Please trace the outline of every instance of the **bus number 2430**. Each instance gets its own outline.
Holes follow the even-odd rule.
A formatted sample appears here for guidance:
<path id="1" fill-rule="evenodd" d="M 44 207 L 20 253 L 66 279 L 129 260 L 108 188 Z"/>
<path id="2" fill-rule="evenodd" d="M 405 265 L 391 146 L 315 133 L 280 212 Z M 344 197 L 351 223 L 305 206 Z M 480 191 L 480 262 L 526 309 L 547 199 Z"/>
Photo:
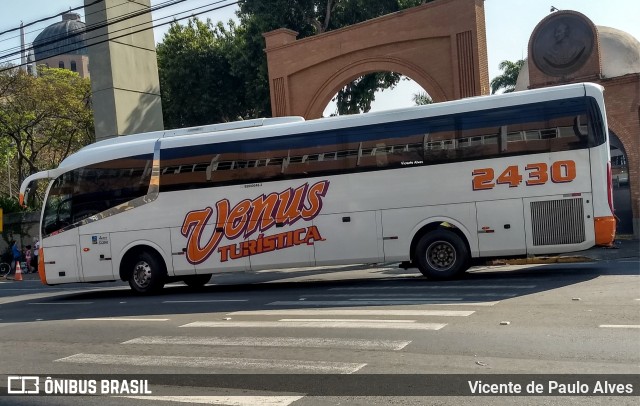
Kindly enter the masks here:
<path id="1" fill-rule="evenodd" d="M 526 179 L 525 184 L 528 186 L 543 185 L 550 181 L 554 183 L 565 183 L 573 181 L 576 177 L 576 163 L 572 160 L 555 161 L 551 166 L 545 163 L 534 163 L 526 165 L 524 168 Z M 473 178 L 472 181 L 473 190 L 482 190 L 493 189 L 497 185 L 504 184 L 510 187 L 518 187 L 522 182 L 524 177 L 520 174 L 521 168 L 516 165 L 509 166 L 496 178 L 494 168 L 487 168 L 475 169 L 472 173 Z"/>

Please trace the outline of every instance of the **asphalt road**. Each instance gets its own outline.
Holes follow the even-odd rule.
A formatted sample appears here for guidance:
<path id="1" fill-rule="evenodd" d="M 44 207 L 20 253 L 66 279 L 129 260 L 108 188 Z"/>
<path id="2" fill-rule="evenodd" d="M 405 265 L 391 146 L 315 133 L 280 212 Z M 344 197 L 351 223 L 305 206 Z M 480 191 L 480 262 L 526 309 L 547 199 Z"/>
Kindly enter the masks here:
<path id="1" fill-rule="evenodd" d="M 221 276 L 197 292 L 179 284 L 167 286 L 160 296 L 138 297 L 121 283 L 46 287 L 33 280 L 0 283 L 0 324 L 3 347 L 0 351 L 0 386 L 6 394 L 7 376 L 21 375 L 45 377 L 73 373 L 73 379 L 112 379 L 104 374 L 127 374 L 130 379 L 148 379 L 152 393 L 141 398 L 105 396 L 84 397 L 26 396 L 1 398 L 0 404 L 49 405 L 78 405 L 227 404 L 246 405 L 403 404 L 637 404 L 640 361 L 640 266 L 637 257 L 588 263 L 488 267 L 474 268 L 462 281 L 430 282 L 411 270 L 406 271 L 390 266 L 297 270 Z M 430 394 L 469 394 L 469 382 L 541 381 L 547 387 L 558 374 L 573 374 L 558 378 L 558 382 L 582 379 L 593 390 L 593 377 L 613 378 L 606 374 L 628 374 L 619 378 L 634 383 L 634 396 L 507 397 L 449 396 L 413 397 Z"/>

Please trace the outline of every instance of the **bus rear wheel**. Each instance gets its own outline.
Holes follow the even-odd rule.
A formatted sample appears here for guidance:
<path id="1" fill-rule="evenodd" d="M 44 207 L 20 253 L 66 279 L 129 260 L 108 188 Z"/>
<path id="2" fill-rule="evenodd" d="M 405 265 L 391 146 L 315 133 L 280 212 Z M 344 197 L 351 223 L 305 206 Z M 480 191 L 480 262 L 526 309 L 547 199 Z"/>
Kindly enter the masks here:
<path id="1" fill-rule="evenodd" d="M 467 270 L 469 265 L 469 252 L 465 243 L 456 233 L 448 230 L 440 229 L 428 233 L 421 237 L 416 246 L 414 254 L 414 260 L 422 274 L 430 279 L 439 280 L 451 279 L 461 274 Z"/>
<path id="2" fill-rule="evenodd" d="M 186 276 L 183 278 L 183 282 L 188 286 L 191 288 L 198 288 L 202 287 L 207 283 L 209 282 L 212 276 L 212 274 L 203 274 L 201 275 L 192 275 Z"/>
<path id="3" fill-rule="evenodd" d="M 132 270 L 129 279 L 129 285 L 136 293 L 147 294 L 156 293 L 162 289 L 166 280 L 166 269 L 163 262 L 158 259 L 157 255 L 153 255 L 146 251 L 143 251 L 134 256 L 130 264 Z"/>

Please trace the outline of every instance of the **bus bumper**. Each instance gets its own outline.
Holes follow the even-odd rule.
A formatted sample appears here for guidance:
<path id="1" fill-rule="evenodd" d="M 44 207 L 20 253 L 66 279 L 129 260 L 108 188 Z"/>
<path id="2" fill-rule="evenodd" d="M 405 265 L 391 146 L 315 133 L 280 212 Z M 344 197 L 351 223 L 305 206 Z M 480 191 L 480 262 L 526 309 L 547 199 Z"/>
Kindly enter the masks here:
<path id="1" fill-rule="evenodd" d="M 601 246 L 611 246 L 614 242 L 616 230 L 616 221 L 614 216 L 608 216 L 604 217 L 594 217 L 595 233 L 595 241 L 596 245 Z"/>
<path id="2" fill-rule="evenodd" d="M 47 283 L 45 271 L 44 256 L 44 252 L 43 248 L 39 248 L 38 263 L 38 274 L 40 279 L 43 284 L 47 285 Z"/>

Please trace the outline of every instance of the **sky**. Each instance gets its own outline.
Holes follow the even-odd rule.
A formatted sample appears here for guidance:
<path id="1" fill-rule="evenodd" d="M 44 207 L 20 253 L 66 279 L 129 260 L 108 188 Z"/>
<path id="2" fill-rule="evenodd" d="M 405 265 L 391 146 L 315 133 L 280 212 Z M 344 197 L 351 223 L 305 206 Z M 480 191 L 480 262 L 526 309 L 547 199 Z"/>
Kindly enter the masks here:
<path id="1" fill-rule="evenodd" d="M 485 22 L 487 33 L 487 43 L 489 75 L 490 80 L 502 73 L 498 68 L 499 63 L 504 60 L 515 61 L 526 57 L 529 38 L 536 25 L 549 14 L 552 6 L 561 10 L 574 10 L 582 13 L 597 25 L 612 27 L 627 32 L 640 41 L 640 0 L 485 0 Z M 24 24 L 84 5 L 82 0 L 0 0 L 0 32 L 19 26 L 22 20 Z M 413 105 L 412 95 L 422 90 L 415 82 L 404 80 L 394 89 L 377 94 L 371 111 L 376 111 L 409 106 Z M 178 18 L 233 3 L 234 0 L 185 0 L 179 3 L 153 13 L 154 25 L 170 21 L 171 15 L 182 12 Z M 236 6 L 230 6 L 203 14 L 199 17 L 225 22 L 234 17 Z M 7 51 L 19 47 L 20 42 L 17 31 L 0 36 L 0 55 L 5 55 Z M 26 28 L 26 42 L 31 42 L 43 28 L 60 20 L 60 16 L 57 18 Z M 165 25 L 154 30 L 155 40 L 159 43 L 169 26 Z M 152 6 L 176 0 L 151 0 Z M 332 106 L 328 106 L 324 113 L 331 112 Z M 8 61 L 0 56 L 0 63 Z M 83 10 L 76 11 L 84 16 Z"/>

